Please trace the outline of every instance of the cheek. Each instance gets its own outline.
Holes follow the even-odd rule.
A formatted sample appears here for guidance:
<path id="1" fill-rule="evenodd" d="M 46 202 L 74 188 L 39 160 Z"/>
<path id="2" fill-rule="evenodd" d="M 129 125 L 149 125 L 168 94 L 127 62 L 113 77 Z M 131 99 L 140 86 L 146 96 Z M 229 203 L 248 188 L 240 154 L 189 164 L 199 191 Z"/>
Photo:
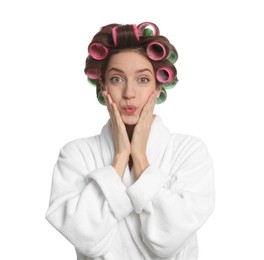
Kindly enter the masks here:
<path id="1" fill-rule="evenodd" d="M 154 90 L 155 92 L 155 88 L 150 88 L 152 89 L 148 89 L 144 91 L 142 91 L 139 93 L 141 101 L 144 103 L 146 103 L 148 100 L 150 96 L 153 92 Z"/>
<path id="2" fill-rule="evenodd" d="M 113 89 L 114 88 L 108 87 L 106 88 L 107 92 L 111 95 L 111 97 L 117 96 L 118 94 L 118 92 Z"/>
<path id="3" fill-rule="evenodd" d="M 112 88 L 109 88 L 107 91 L 110 95 L 113 101 L 114 101 L 117 105 L 122 98 L 122 95 L 120 91 L 113 90 Z"/>

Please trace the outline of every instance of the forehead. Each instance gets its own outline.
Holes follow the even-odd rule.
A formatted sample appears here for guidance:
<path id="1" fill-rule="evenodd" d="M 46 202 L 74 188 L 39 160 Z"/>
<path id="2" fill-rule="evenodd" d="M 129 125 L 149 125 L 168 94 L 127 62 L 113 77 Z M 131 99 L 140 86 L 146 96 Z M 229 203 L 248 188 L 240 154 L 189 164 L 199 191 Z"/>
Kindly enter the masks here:
<path id="1" fill-rule="evenodd" d="M 112 55 L 110 59 L 109 60 L 106 73 L 107 72 L 113 68 L 116 68 L 121 70 L 125 72 L 133 72 L 145 69 L 148 69 L 153 72 L 153 67 L 149 60 L 141 53 L 139 51 L 135 50 L 122 50 L 122 51 Z"/>

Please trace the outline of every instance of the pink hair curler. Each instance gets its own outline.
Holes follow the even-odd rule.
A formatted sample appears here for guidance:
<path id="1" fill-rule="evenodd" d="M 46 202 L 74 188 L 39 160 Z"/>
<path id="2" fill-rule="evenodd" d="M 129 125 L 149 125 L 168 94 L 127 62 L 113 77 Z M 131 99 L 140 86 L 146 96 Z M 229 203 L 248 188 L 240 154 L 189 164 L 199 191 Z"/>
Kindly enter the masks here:
<path id="1" fill-rule="evenodd" d="M 154 24 L 150 22 L 144 22 L 140 24 L 136 27 L 138 28 L 139 36 L 157 36 L 159 35 L 159 31 L 157 26 Z"/>
<path id="2" fill-rule="evenodd" d="M 117 27 L 118 26 L 112 28 L 112 34 L 114 45 L 117 46 L 118 42 L 117 31 Z M 137 27 L 135 24 L 131 24 L 133 25 L 129 25 L 133 28 L 134 34 L 135 36 L 138 41 L 139 41 L 139 35 Z"/>
<path id="3" fill-rule="evenodd" d="M 171 68 L 167 67 L 162 67 L 158 69 L 156 73 L 156 77 L 159 82 L 165 84 L 171 81 L 173 77 L 173 70 L 172 72 Z"/>
<path id="4" fill-rule="evenodd" d="M 89 54 L 95 59 L 98 60 L 102 60 L 106 58 L 108 54 L 109 51 L 107 47 L 105 47 L 102 43 L 96 42 L 94 42 L 89 45 L 88 50 Z"/>
<path id="5" fill-rule="evenodd" d="M 150 43 L 149 43 L 147 47 L 146 52 L 148 56 L 151 60 L 158 61 L 163 59 L 167 56 L 167 52 L 165 47 L 164 46 L 164 45 L 159 42 L 155 41 L 154 41 Z"/>
<path id="6" fill-rule="evenodd" d="M 101 76 L 101 72 L 100 70 L 95 68 L 96 69 L 90 68 L 92 69 L 88 69 L 86 72 L 87 77 L 92 80 L 96 80 L 97 79 Z"/>
<path id="7" fill-rule="evenodd" d="M 138 29 L 136 24 L 133 24 L 131 25 L 133 28 L 135 36 L 139 42 L 139 34 Z"/>
<path id="8" fill-rule="evenodd" d="M 112 35 L 113 41 L 115 46 L 117 46 L 117 27 L 118 26 L 112 28 Z"/>

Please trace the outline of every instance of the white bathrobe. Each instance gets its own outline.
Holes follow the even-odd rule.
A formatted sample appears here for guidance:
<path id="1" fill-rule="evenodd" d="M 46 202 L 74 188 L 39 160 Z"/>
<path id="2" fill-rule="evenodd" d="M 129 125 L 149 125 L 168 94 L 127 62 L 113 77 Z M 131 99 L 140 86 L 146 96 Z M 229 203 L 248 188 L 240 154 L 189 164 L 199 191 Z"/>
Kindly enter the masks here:
<path id="1" fill-rule="evenodd" d="M 58 160 L 54 168 L 49 209 L 46 215 L 47 220 L 75 246 L 78 260 L 122 260 L 158 259 L 171 260 L 197 260 L 197 244 L 196 233 L 213 211 L 214 207 L 214 182 L 212 161 L 204 144 L 198 137 L 170 133 L 158 115 L 153 122 L 150 133 L 147 148 L 147 155 L 150 166 L 145 170 L 137 181 L 133 181 L 133 171 L 127 165 L 123 181 L 111 165 L 114 157 L 114 146 L 110 120 L 103 128 L 100 135 L 75 140 L 68 143 L 61 149 Z"/>

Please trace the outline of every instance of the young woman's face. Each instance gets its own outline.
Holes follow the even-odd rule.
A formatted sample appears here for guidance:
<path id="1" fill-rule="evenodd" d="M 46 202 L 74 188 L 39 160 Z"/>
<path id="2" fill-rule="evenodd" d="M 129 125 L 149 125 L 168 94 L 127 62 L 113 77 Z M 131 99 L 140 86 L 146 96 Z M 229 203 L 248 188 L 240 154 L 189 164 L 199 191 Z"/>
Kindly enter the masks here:
<path id="1" fill-rule="evenodd" d="M 133 50 L 127 50 L 113 55 L 109 60 L 105 75 L 105 88 L 111 96 L 113 100 L 116 104 L 120 113 L 124 123 L 130 125 L 135 125 L 138 121 L 141 112 L 149 97 L 156 89 L 156 80 L 152 64 L 140 53 Z"/>

